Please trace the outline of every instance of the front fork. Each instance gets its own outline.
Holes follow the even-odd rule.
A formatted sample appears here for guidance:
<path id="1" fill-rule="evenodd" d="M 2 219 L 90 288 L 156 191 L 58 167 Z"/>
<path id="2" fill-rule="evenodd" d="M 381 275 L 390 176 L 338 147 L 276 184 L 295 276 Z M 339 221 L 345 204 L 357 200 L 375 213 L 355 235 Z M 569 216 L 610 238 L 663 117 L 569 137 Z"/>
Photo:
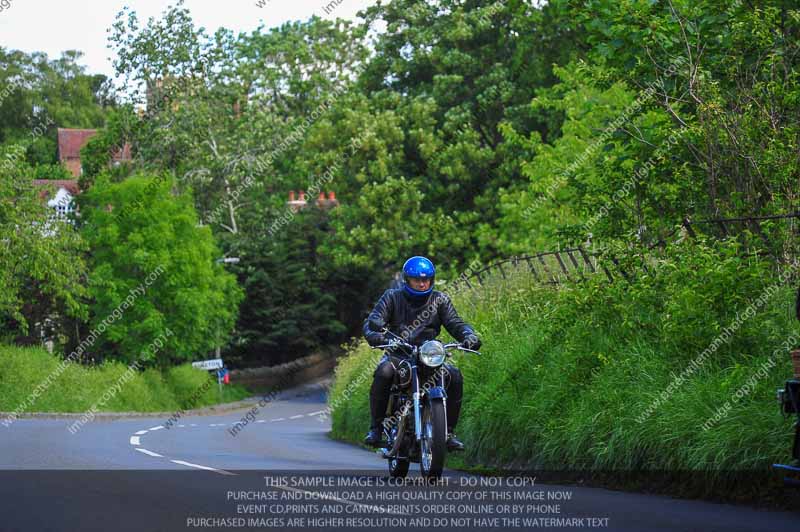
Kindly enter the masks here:
<path id="1" fill-rule="evenodd" d="M 422 440 L 422 419 L 421 404 L 423 396 L 429 404 L 436 399 L 441 399 L 444 408 L 445 420 L 445 425 L 444 430 L 446 430 L 447 424 L 446 396 L 444 378 L 444 365 L 436 369 L 436 379 L 434 379 L 435 385 L 431 386 L 426 390 L 420 390 L 419 380 L 419 376 L 416 362 L 412 362 L 411 367 L 413 402 L 415 425 L 415 436 L 418 443 Z"/>

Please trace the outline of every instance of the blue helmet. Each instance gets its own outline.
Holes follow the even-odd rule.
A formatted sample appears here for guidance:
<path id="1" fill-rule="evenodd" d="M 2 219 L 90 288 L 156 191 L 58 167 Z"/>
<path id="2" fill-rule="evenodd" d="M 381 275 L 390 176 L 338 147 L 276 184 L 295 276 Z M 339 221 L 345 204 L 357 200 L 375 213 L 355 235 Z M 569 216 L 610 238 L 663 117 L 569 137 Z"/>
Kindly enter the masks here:
<path id="1" fill-rule="evenodd" d="M 404 282 L 403 287 L 406 292 L 413 297 L 423 297 L 428 295 L 432 292 L 435 278 L 435 268 L 432 262 L 427 258 L 420 256 L 414 256 L 407 260 L 403 267 L 403 276 Z M 415 290 L 410 286 L 408 282 L 412 278 L 430 279 L 431 283 L 430 287 L 424 291 Z"/>

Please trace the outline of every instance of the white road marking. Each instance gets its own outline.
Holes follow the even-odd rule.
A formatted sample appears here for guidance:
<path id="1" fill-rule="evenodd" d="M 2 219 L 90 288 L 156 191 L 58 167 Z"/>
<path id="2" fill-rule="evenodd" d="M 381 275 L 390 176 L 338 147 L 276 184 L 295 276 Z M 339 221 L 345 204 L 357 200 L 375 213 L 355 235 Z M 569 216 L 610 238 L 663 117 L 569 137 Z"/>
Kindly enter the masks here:
<path id="1" fill-rule="evenodd" d="M 341 503 L 368 509 L 374 512 L 395 514 L 398 515 L 411 515 L 399 512 L 394 512 L 380 506 L 373 506 L 316 492 L 308 491 L 287 486 L 275 486 L 296 493 L 306 493 L 319 498 L 327 499 Z M 174 460 L 170 459 L 170 461 L 176 464 L 213 472 L 224 475 L 236 476 L 236 474 L 228 471 L 207 466 L 192 463 L 180 460 Z M 146 430 L 140 430 L 130 437 L 130 445 L 140 446 L 140 436 L 148 432 L 160 430 L 166 428 L 160 425 Z M 327 414 L 327 410 L 323 410 L 304 414 L 292 415 L 287 419 L 297 419 Z M 136 447 L 136 450 L 149 456 L 160 458 L 164 458 L 164 456 L 140 447 Z M 209 427 L 225 426 L 227 423 L 211 423 Z M 277 422 L 286 420 L 286 418 L 282 417 L 269 420 L 272 422 Z M 265 423 L 267 420 L 257 420 L 256 423 Z M 197 424 L 193 423 L 188 425 L 192 427 L 197 427 Z M 182 424 L 177 426 L 182 428 L 187 426 Z"/>
<path id="2" fill-rule="evenodd" d="M 212 471 L 220 474 L 227 475 L 235 476 L 236 474 L 227 471 L 206 466 L 200 465 L 178 460 L 171 460 L 171 462 L 181 465 L 192 467 L 204 470 Z"/>
<path id="3" fill-rule="evenodd" d="M 141 452 L 150 456 L 162 458 L 164 456 L 153 452 L 146 449 L 141 448 L 137 447 L 136 450 L 137 451 Z"/>

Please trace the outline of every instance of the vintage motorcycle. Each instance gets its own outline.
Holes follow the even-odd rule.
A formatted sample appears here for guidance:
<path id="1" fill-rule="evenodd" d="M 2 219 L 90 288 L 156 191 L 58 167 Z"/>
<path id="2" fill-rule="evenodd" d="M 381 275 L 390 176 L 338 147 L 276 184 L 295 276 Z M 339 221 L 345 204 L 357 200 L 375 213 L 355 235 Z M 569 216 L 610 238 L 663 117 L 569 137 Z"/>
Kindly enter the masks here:
<path id="1" fill-rule="evenodd" d="M 431 481 L 441 477 L 447 450 L 446 444 L 447 432 L 445 380 L 447 376 L 443 365 L 453 349 L 480 355 L 480 352 L 468 349 L 457 343 L 444 344 L 437 340 L 428 340 L 420 346 L 412 345 L 379 324 L 373 324 L 373 330 L 380 331 L 391 339 L 389 344 L 376 346 L 372 349 L 383 349 L 402 350 L 407 354 L 395 372 L 395 381 L 392 385 L 383 430 L 387 446 L 376 451 L 388 461 L 390 477 L 406 477 L 411 462 L 419 462 L 422 476 Z"/>

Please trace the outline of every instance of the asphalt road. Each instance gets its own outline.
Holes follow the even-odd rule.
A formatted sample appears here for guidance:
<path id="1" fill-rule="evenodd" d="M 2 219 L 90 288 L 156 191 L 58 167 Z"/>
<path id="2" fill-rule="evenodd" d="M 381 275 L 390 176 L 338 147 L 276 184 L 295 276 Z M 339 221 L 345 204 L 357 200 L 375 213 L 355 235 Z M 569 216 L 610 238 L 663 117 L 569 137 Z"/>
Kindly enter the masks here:
<path id="1" fill-rule="evenodd" d="M 642 531 L 800 531 L 800 513 L 766 511 L 743 507 L 581 487 L 545 485 L 532 478 L 505 479 L 500 487 L 489 485 L 496 480 L 447 471 L 443 486 L 418 486 L 418 464 L 411 464 L 410 482 L 399 486 L 386 477 L 385 462 L 369 450 L 329 440 L 330 421 L 324 416 L 325 390 L 311 387 L 302 395 L 288 393 L 259 409 L 247 426 L 232 435 L 233 424 L 247 413 L 247 408 L 218 416 L 185 417 L 168 429 L 164 418 L 132 418 L 90 422 L 73 435 L 67 430 L 75 419 L 21 419 L 0 431 L 0 531 L 124 530 L 366 530 L 375 528 L 411 530 L 527 530 L 532 529 Z"/>

